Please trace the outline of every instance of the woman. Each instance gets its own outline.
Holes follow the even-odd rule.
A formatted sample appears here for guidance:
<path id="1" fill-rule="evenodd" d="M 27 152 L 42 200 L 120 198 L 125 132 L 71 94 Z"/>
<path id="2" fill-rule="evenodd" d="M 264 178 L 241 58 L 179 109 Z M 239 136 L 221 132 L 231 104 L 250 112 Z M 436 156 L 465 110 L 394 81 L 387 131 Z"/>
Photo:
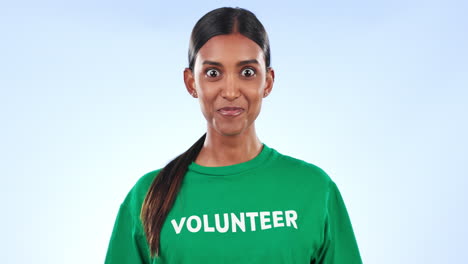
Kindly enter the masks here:
<path id="1" fill-rule="evenodd" d="M 128 263 L 334 263 L 362 263 L 350 220 L 338 188 L 325 172 L 313 164 L 281 154 L 258 139 L 255 129 L 255 120 L 260 112 L 262 100 L 271 92 L 274 80 L 274 72 L 270 65 L 270 52 L 268 38 L 264 28 L 252 12 L 240 8 L 219 8 L 208 13 L 199 20 L 192 31 L 189 49 L 189 67 L 184 70 L 184 82 L 189 93 L 199 100 L 202 112 L 207 121 L 207 132 L 189 149 L 162 168 L 145 174 L 134 186 L 121 205 L 113 231 L 106 257 L 107 264 Z"/>

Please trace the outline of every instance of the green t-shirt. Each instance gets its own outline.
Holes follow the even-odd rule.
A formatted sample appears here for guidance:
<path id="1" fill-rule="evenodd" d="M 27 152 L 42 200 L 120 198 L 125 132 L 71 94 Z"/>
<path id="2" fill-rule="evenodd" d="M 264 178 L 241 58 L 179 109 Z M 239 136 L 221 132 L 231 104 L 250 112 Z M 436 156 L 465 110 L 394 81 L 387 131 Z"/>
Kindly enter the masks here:
<path id="1" fill-rule="evenodd" d="M 212 263 L 270 263 L 312 263 L 357 264 L 362 262 L 350 220 L 342 197 L 336 185 L 322 169 L 310 163 L 281 154 L 263 143 L 262 151 L 254 158 L 246 162 L 228 166 L 216 167 L 205 167 L 192 162 L 189 167 L 176 200 L 162 227 L 161 233 L 159 258 L 151 258 L 140 218 L 140 210 L 147 191 L 160 169 L 148 173 L 141 177 L 128 194 L 120 207 L 110 241 L 105 261 L 106 264 L 130 264 L 151 263 L 155 264 Z"/>

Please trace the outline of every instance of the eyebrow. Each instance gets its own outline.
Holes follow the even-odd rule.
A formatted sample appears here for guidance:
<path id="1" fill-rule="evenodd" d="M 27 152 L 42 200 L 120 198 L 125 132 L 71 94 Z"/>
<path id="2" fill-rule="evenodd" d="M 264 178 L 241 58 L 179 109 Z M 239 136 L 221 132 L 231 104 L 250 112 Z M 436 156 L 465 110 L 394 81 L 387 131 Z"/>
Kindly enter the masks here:
<path id="1" fill-rule="evenodd" d="M 238 62 L 236 65 L 237 67 L 242 66 L 248 64 L 259 64 L 258 60 L 254 59 L 249 59 L 251 60 L 246 60 Z M 207 60 L 202 63 L 204 66 L 205 64 L 210 65 L 222 67 L 223 65 L 221 63 L 213 61 L 212 61 Z"/>

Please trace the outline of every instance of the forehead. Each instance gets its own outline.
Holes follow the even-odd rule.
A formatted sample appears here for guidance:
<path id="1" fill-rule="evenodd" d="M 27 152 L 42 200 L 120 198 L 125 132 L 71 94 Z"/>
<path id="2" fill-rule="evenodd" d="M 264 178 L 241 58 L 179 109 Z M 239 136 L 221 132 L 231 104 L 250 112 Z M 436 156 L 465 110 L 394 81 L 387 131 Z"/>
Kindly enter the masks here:
<path id="1" fill-rule="evenodd" d="M 238 33 L 234 34 L 214 36 L 206 42 L 200 49 L 197 55 L 196 64 L 202 63 L 205 60 L 215 61 L 224 64 L 236 63 L 244 60 L 257 59 L 262 64 L 264 64 L 264 55 L 262 50 L 258 44 L 246 37 Z"/>

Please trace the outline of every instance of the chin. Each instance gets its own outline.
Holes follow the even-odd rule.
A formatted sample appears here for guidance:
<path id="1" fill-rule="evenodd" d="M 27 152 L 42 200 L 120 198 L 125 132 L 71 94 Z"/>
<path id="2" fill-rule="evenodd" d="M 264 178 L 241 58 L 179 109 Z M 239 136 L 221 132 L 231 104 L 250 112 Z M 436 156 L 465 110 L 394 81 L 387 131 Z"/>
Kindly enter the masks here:
<path id="1" fill-rule="evenodd" d="M 226 136 L 236 136 L 242 134 L 242 132 L 245 130 L 217 130 L 221 135 Z"/>
<path id="2" fill-rule="evenodd" d="M 210 125 L 216 132 L 224 136 L 234 136 L 239 135 L 245 132 L 249 126 L 247 120 L 245 119 L 243 120 L 236 120 L 232 122 L 226 122 L 226 120 L 213 120 L 213 121 Z"/>
<path id="3" fill-rule="evenodd" d="M 215 127 L 215 130 L 219 133 L 224 136 L 234 136 L 242 134 L 245 130 L 245 127 L 236 127 L 238 128 L 230 127 Z"/>

